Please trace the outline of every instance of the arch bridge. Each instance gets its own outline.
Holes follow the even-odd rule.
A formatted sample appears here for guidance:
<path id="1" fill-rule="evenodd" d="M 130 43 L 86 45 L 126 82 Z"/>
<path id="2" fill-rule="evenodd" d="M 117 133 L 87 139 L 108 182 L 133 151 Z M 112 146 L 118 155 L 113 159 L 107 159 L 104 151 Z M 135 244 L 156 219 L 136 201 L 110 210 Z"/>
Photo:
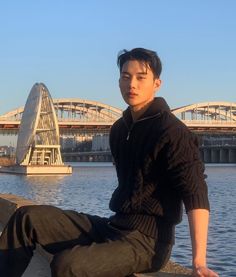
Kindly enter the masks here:
<path id="1" fill-rule="evenodd" d="M 111 126 L 122 114 L 122 110 L 99 102 L 80 99 L 62 98 L 64 99 L 54 99 L 53 101 L 58 119 L 61 138 L 63 143 L 62 148 L 66 150 L 70 143 L 70 138 L 74 144 L 76 137 L 76 151 L 81 155 L 76 155 L 77 159 L 86 159 L 90 160 L 94 158 L 91 151 L 109 151 L 108 134 Z M 205 162 L 227 162 L 236 163 L 236 103 L 228 102 L 203 102 L 184 106 L 172 109 L 173 113 L 194 132 L 199 134 L 201 144 L 200 149 L 202 157 Z M 22 116 L 24 107 L 21 107 L 0 116 L 0 134 L 17 134 Z M 66 158 L 74 159 L 70 152 Z"/>
<path id="2" fill-rule="evenodd" d="M 109 129 L 112 124 L 122 115 L 122 110 L 118 108 L 105 104 L 99 102 L 86 100 L 77 98 L 62 98 L 53 100 L 54 105 L 58 119 L 60 131 L 62 133 L 72 133 L 84 129 L 88 130 L 93 129 Z M 184 106 L 172 109 L 172 112 L 185 124 L 192 130 L 199 133 L 215 133 L 220 132 L 236 133 L 236 102 L 205 102 L 203 103 L 198 103 Z M 9 132 L 13 132 L 17 133 L 23 112 L 24 108 L 22 107 L 11 111 L 0 116 L 0 130 L 5 133 Z"/>
<path id="3" fill-rule="evenodd" d="M 122 110 L 109 105 L 94 101 L 92 101 L 76 98 L 62 98 L 58 99 L 53 99 L 53 101 L 58 120 L 59 126 L 61 132 L 70 132 L 75 131 L 81 129 L 89 129 L 93 128 L 98 129 L 109 129 L 112 124 L 122 115 Z M 24 109 L 25 108 L 21 107 L 4 114 L 0 116 L 0 129 L 8 131 L 13 130 L 17 131 L 21 120 Z"/>
<path id="4" fill-rule="evenodd" d="M 200 142 L 200 151 L 203 161 L 207 163 L 236 163 L 236 103 L 224 102 L 206 102 L 204 103 L 199 103 L 181 107 L 172 110 L 172 112 L 184 122 L 190 129 L 199 134 Z"/>
<path id="5" fill-rule="evenodd" d="M 230 102 L 205 102 L 201 103 L 198 103 L 184 106 L 172 109 L 173 114 L 174 114 L 184 123 L 192 130 L 196 132 L 236 132 L 236 103 Z"/>

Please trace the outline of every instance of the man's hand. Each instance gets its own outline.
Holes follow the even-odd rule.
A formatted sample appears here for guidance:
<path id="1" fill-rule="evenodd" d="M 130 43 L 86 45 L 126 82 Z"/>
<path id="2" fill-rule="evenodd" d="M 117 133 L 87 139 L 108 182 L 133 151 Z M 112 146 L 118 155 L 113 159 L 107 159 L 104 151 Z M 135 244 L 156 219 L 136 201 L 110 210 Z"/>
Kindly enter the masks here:
<path id="1" fill-rule="evenodd" d="M 219 275 L 215 272 L 206 267 L 199 267 L 194 269 L 193 268 L 192 277 L 219 277 Z"/>

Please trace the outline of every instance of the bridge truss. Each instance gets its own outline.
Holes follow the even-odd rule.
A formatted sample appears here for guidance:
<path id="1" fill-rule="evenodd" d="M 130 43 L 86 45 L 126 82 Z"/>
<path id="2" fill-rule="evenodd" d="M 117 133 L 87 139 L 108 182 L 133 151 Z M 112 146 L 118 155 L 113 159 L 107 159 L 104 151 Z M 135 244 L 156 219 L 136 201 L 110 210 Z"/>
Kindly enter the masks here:
<path id="1" fill-rule="evenodd" d="M 122 111 L 119 109 L 99 102 L 80 99 L 79 98 L 71 99 L 62 98 L 60 99 L 54 99 L 53 101 L 55 110 L 59 121 L 69 121 L 92 122 L 112 122 L 121 116 Z M 11 111 L 1 116 L 0 115 L 0 120 L 5 120 L 20 121 L 23 113 L 24 107 L 19 108 Z"/>
<path id="2" fill-rule="evenodd" d="M 54 99 L 53 101 L 59 124 L 60 133 L 72 134 L 83 129 L 84 133 L 89 132 L 93 129 L 109 131 L 110 127 L 122 114 L 122 110 L 99 102 L 85 100 L 77 98 L 63 98 L 61 99 Z M 203 103 L 198 103 L 172 109 L 172 112 L 179 118 L 191 129 L 196 132 L 223 132 L 236 133 L 236 103 L 228 102 L 205 102 Z M 21 107 L 0 116 L 0 128 L 1 132 L 14 131 L 17 133 L 24 108 Z"/>
<path id="3" fill-rule="evenodd" d="M 179 118 L 191 129 L 197 132 L 205 131 L 209 132 L 214 130 L 220 132 L 236 132 L 236 103 L 228 102 L 205 102 L 203 103 L 198 103 L 177 108 L 173 109 L 172 112 Z"/>
<path id="4" fill-rule="evenodd" d="M 90 101 L 77 98 L 73 99 L 62 98 L 62 99 L 53 99 L 54 106 L 58 121 L 61 134 L 62 133 L 75 132 L 79 129 L 87 129 L 88 131 L 92 129 L 109 129 L 112 124 L 122 115 L 122 110 L 109 105 L 94 101 Z M 0 129 L 7 131 L 17 131 L 21 120 L 24 109 L 23 106 L 19 108 L 11 111 L 0 116 Z"/>

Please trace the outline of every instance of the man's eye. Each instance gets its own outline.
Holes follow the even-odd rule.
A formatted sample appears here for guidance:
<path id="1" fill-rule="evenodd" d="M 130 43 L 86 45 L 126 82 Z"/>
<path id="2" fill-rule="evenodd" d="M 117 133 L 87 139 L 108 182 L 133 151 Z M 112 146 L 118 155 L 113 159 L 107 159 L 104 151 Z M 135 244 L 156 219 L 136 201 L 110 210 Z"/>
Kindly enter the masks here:
<path id="1" fill-rule="evenodd" d="M 147 79 L 143 76 L 140 76 L 136 79 L 140 80 Z"/>
<path id="2" fill-rule="evenodd" d="M 124 80 L 128 80 L 129 78 L 129 76 L 125 75 L 123 75 L 122 78 Z"/>

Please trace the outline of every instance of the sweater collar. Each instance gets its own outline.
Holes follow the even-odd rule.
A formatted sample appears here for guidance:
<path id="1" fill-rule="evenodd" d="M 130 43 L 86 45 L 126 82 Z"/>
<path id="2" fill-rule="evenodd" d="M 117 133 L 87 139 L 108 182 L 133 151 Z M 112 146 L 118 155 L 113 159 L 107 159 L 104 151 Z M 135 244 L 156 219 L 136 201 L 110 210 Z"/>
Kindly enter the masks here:
<path id="1" fill-rule="evenodd" d="M 148 108 L 141 116 L 137 121 L 138 123 L 138 121 L 154 117 L 166 111 L 170 112 L 170 109 L 164 98 L 160 97 L 155 97 L 157 98 L 154 98 L 151 104 Z M 123 118 L 128 126 L 132 125 L 133 123 L 130 107 L 128 107 L 123 113 Z"/>

